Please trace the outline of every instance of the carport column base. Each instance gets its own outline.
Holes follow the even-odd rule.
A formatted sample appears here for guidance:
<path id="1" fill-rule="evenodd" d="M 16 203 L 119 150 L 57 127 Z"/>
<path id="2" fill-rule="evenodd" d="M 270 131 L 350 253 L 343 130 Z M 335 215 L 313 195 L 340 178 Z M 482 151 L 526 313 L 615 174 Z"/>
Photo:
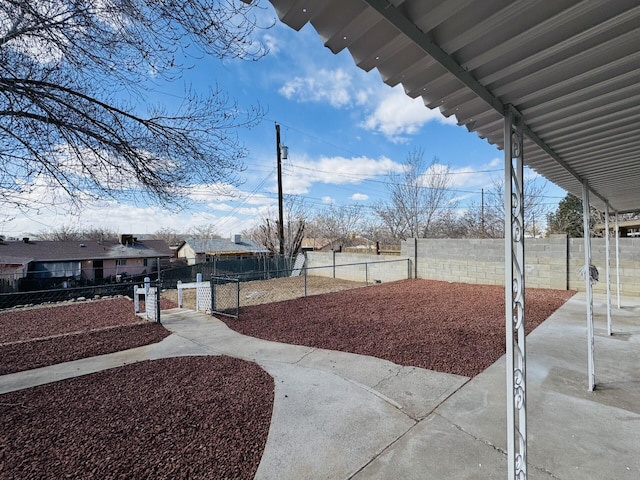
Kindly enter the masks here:
<path id="1" fill-rule="evenodd" d="M 524 233 L 524 207 L 523 144 L 523 121 L 521 115 L 509 104 L 505 109 L 504 124 L 505 178 L 505 256 L 506 356 L 508 476 L 511 480 L 526 480 L 527 474 L 526 369 L 525 328 Z"/>

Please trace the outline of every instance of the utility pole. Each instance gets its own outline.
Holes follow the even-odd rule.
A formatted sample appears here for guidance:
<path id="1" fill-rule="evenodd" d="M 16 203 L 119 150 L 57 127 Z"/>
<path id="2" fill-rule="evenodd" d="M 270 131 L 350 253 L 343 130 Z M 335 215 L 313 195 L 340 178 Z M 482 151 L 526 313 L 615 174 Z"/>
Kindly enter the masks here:
<path id="1" fill-rule="evenodd" d="M 276 132 L 277 154 L 277 170 L 278 192 L 278 198 L 279 220 L 278 229 L 279 251 L 280 255 L 284 255 L 284 237 L 283 200 L 282 177 L 281 153 L 280 132 L 280 124 L 275 124 Z"/>

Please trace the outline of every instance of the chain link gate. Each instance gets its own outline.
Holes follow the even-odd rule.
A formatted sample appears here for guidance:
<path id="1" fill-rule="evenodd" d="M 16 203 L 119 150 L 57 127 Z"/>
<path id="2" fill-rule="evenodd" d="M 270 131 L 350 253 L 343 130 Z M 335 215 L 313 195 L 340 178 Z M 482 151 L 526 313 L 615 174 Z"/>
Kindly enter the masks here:
<path id="1" fill-rule="evenodd" d="M 232 317 L 237 319 L 239 317 L 240 299 L 240 280 L 236 278 L 217 276 L 212 276 L 210 284 L 211 292 L 211 309 L 212 315 L 222 315 Z"/>

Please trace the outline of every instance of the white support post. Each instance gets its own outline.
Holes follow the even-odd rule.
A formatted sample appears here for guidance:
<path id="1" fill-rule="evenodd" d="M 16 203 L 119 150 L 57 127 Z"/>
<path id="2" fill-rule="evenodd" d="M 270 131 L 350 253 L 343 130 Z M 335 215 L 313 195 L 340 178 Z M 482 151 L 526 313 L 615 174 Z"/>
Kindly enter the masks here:
<path id="1" fill-rule="evenodd" d="M 178 308 L 182 308 L 183 306 L 183 294 L 182 281 L 180 280 L 178 280 L 177 284 L 178 304 Z"/>
<path id="2" fill-rule="evenodd" d="M 609 206 L 606 204 L 605 211 L 605 258 L 606 266 L 605 270 L 606 280 L 607 313 L 607 327 L 608 335 L 612 335 L 611 301 L 611 291 L 610 268 L 610 251 L 609 210 Z"/>
<path id="3" fill-rule="evenodd" d="M 617 308 L 620 309 L 621 307 L 621 301 L 620 296 L 621 298 L 620 287 L 620 279 L 619 256 L 619 229 L 618 216 L 618 212 L 616 212 L 615 221 L 615 232 L 616 246 L 615 244 L 616 252 L 616 282 L 617 304 Z"/>
<path id="4" fill-rule="evenodd" d="M 504 128 L 505 175 L 505 243 L 506 357 L 508 477 L 511 480 L 527 480 L 527 431 L 526 408 L 526 351 L 525 328 L 524 228 L 523 142 L 523 125 L 522 118 L 510 105 L 505 109 Z"/>
<path id="5" fill-rule="evenodd" d="M 138 314 L 140 312 L 139 299 L 139 291 L 138 293 L 139 288 L 136 284 L 133 288 L 134 288 L 134 313 Z"/>
<path id="6" fill-rule="evenodd" d="M 595 388 L 594 342 L 593 307 L 593 291 L 590 272 L 591 260 L 591 251 L 590 228 L 589 222 L 590 218 L 589 193 L 589 188 L 586 179 L 583 183 L 583 216 L 585 271 L 585 283 L 587 299 L 587 346 L 588 368 L 588 390 L 592 392 Z"/>

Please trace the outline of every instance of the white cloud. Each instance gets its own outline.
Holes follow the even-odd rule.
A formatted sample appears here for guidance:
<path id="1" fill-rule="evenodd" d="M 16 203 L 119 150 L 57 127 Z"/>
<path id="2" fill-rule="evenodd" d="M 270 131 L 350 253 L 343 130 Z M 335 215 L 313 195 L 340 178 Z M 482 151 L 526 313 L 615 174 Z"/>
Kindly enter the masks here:
<path id="1" fill-rule="evenodd" d="M 288 194 L 307 194 L 314 183 L 320 183 L 332 185 L 357 184 L 365 180 L 393 172 L 400 172 L 404 169 L 403 165 L 383 156 L 378 159 L 366 157 L 358 157 L 348 158 L 338 156 L 334 157 L 322 157 L 318 160 L 302 159 L 288 166 L 283 175 L 283 189 Z"/>
<path id="2" fill-rule="evenodd" d="M 303 103 L 315 103 L 326 102 L 335 108 L 342 108 L 357 105 L 363 105 L 369 97 L 369 93 L 366 89 L 362 89 L 354 84 L 352 75 L 342 68 L 332 70 L 321 68 L 304 76 L 298 76 L 288 81 L 279 89 L 279 93 L 288 99 Z"/>
<path id="3" fill-rule="evenodd" d="M 496 179 L 502 178 L 503 174 L 501 170 L 502 165 L 500 159 L 494 159 L 481 165 L 465 166 L 450 169 L 451 177 L 451 184 L 452 188 L 465 189 L 474 189 L 492 187 Z"/>
<path id="4" fill-rule="evenodd" d="M 444 124 L 456 124 L 454 117 L 447 118 L 442 115 L 439 110 L 433 110 L 426 107 L 420 97 L 413 99 L 404 93 L 403 87 L 399 85 L 392 89 L 385 88 L 378 97 L 379 101 L 373 112 L 362 122 L 361 127 L 367 130 L 380 132 L 386 136 L 392 141 L 399 143 L 407 142 L 405 135 L 415 134 L 423 125 L 431 121 L 437 121 Z"/>
<path id="5" fill-rule="evenodd" d="M 327 196 L 323 196 L 322 199 L 322 203 L 328 205 L 333 204 L 335 203 L 335 199 L 333 197 Z"/>
<path id="6" fill-rule="evenodd" d="M 350 198 L 355 201 L 365 201 L 369 199 L 369 196 L 365 194 L 359 193 L 354 193 Z"/>
<path id="7" fill-rule="evenodd" d="M 268 33 L 267 33 L 262 36 L 262 41 L 269 51 L 270 54 L 277 54 L 280 50 L 280 42 L 278 37 Z"/>

